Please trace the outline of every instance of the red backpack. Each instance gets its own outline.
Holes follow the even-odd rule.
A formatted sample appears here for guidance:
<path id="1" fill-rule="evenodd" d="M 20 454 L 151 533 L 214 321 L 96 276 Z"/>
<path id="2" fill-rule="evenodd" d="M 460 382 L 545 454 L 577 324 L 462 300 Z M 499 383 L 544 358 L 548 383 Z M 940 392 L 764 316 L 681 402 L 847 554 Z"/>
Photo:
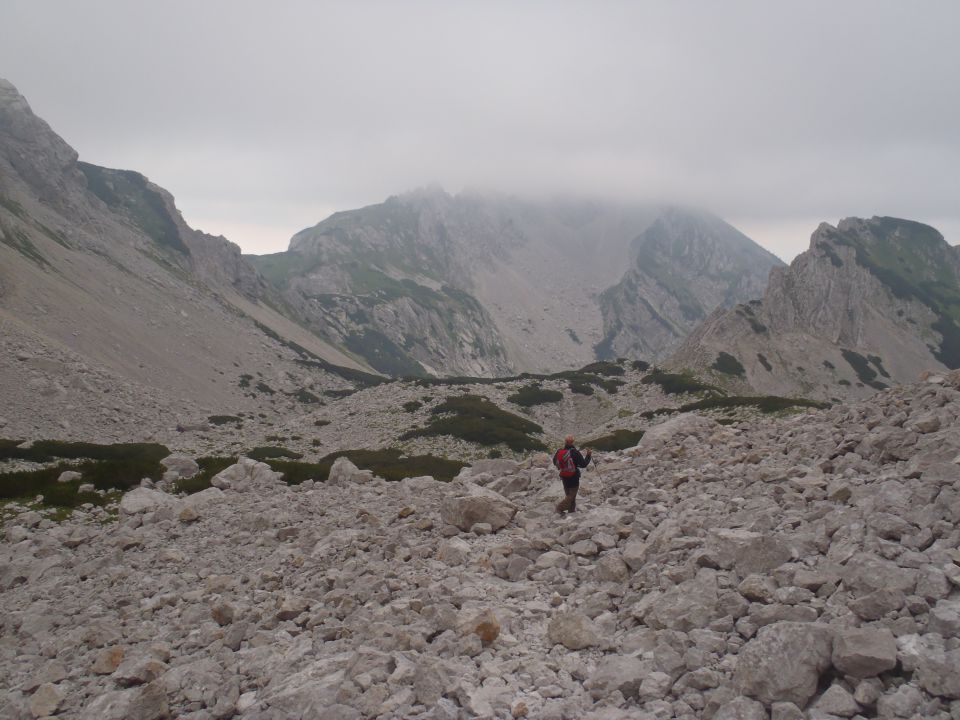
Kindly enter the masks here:
<path id="1" fill-rule="evenodd" d="M 572 453 L 569 448 L 563 448 L 558 450 L 554 458 L 554 464 L 559 470 L 559 474 L 561 478 L 568 478 L 575 477 L 577 473 L 577 468 L 573 458 Z"/>

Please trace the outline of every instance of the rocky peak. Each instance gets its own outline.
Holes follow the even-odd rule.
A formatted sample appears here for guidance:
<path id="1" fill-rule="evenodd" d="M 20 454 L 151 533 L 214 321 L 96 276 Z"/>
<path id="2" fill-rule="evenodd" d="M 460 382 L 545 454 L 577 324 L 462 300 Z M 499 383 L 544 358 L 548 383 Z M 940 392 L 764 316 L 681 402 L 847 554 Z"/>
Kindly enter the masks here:
<path id="1" fill-rule="evenodd" d="M 35 115 L 26 100 L 10 82 L 0 78 L 0 166 L 7 164 L 11 172 L 32 187 L 42 200 L 51 203 L 60 203 L 68 195 L 66 185 L 76 178 L 77 152 L 54 132 L 46 122 Z M 0 172 L 0 183 L 4 183 Z"/>
<path id="2" fill-rule="evenodd" d="M 957 253 L 934 228 L 912 221 L 888 217 L 846 218 L 835 227 L 823 222 L 812 235 L 810 247 L 786 268 L 773 269 L 763 300 L 712 315 L 672 357 L 672 364 L 717 369 L 724 354 L 737 360 L 725 366 L 734 373 L 719 372 L 718 380 L 745 382 L 757 390 L 780 394 L 802 393 L 828 398 L 869 394 L 892 383 L 910 382 L 923 371 L 960 367 L 960 264 Z"/>

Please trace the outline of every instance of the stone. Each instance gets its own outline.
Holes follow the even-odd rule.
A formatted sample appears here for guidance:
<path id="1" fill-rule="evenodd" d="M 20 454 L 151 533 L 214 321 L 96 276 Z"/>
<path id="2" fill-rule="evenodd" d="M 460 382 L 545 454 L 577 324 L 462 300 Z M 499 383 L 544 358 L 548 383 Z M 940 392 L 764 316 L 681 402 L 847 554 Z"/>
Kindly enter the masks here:
<path id="1" fill-rule="evenodd" d="M 50 683 L 44 683 L 38 687 L 31 697 L 29 703 L 29 709 L 34 718 L 40 718 L 54 715 L 57 711 L 60 705 L 66 696 L 64 691 L 57 685 Z"/>
<path id="2" fill-rule="evenodd" d="M 80 720 L 160 720 L 169 716 L 169 708 L 163 687 L 156 681 L 140 687 L 124 690 L 107 692 L 97 695 L 84 707 L 79 716 Z"/>
<path id="3" fill-rule="evenodd" d="M 491 490 L 467 482 L 451 483 L 450 492 L 441 500 L 440 515 L 443 521 L 458 528 L 462 531 L 468 531 L 477 523 L 488 523 L 494 531 L 506 526 L 512 519 L 518 508 L 505 497 Z"/>
<path id="4" fill-rule="evenodd" d="M 628 699 L 638 699 L 641 683 L 654 670 L 651 662 L 635 656 L 609 655 L 603 657 L 592 674 L 584 684 L 594 700 L 601 700 L 616 691 Z"/>
<path id="5" fill-rule="evenodd" d="M 930 610 L 926 629 L 928 633 L 936 633 L 945 638 L 951 638 L 960 637 L 960 600 L 946 600 L 942 599 Z"/>
<path id="6" fill-rule="evenodd" d="M 143 658 L 132 657 L 123 661 L 111 678 L 122 687 L 145 684 L 159 678 L 168 667 L 164 662 L 151 657 Z"/>
<path id="7" fill-rule="evenodd" d="M 913 718 L 923 702 L 923 695 L 917 688 L 905 683 L 895 690 L 880 697 L 877 702 L 877 715 L 882 718 Z"/>
<path id="8" fill-rule="evenodd" d="M 372 478 L 372 472 L 368 470 L 361 470 L 351 461 L 346 456 L 341 456 L 336 459 L 330 469 L 328 476 L 327 483 L 333 487 L 342 486 L 351 484 L 369 482 Z"/>
<path id="9" fill-rule="evenodd" d="M 829 627 L 816 623 L 801 623 L 781 622 L 761 629 L 756 637 L 750 641 L 741 649 L 733 678 L 734 686 L 741 692 L 766 704 L 777 702 L 792 702 L 799 707 L 805 707 L 816 692 L 820 676 L 831 664 L 832 632 Z"/>
<path id="10" fill-rule="evenodd" d="M 183 507 L 178 514 L 178 518 L 180 522 L 187 524 L 197 521 L 201 517 L 193 505 L 188 505 Z"/>
<path id="11" fill-rule="evenodd" d="M 476 614 L 470 616 L 461 626 L 461 632 L 468 634 L 474 634 L 479 637 L 484 646 L 488 646 L 493 643 L 500 634 L 501 626 L 499 621 L 493 611 L 488 608 L 483 610 Z"/>
<path id="12" fill-rule="evenodd" d="M 171 454 L 160 461 L 166 470 L 175 474 L 175 479 L 188 479 L 194 477 L 200 470 L 198 463 L 193 459 L 188 456 L 180 454 Z"/>
<path id="13" fill-rule="evenodd" d="M 585 615 L 579 612 L 562 612 L 554 615 L 549 621 L 547 635 L 550 644 L 560 644 L 571 650 L 577 650 L 600 645 L 600 637 L 599 630 L 593 622 Z"/>
<path id="14" fill-rule="evenodd" d="M 125 517 L 140 514 L 155 512 L 164 508 L 174 508 L 178 503 L 177 498 L 160 491 L 143 487 L 137 487 L 122 496 L 119 508 L 121 516 Z"/>
<path id="15" fill-rule="evenodd" d="M 960 699 L 960 648 L 948 651 L 936 650 L 920 657 L 916 671 L 915 678 L 920 687 L 933 695 L 951 699 Z"/>
<path id="16" fill-rule="evenodd" d="M 233 623 L 235 616 L 235 609 L 233 605 L 226 601 L 221 600 L 211 607 L 211 617 L 219 626 L 225 626 Z"/>
<path id="17" fill-rule="evenodd" d="M 623 547 L 622 558 L 632 572 L 641 568 L 646 563 L 648 552 L 648 547 L 646 543 L 640 539 L 632 536 Z"/>
<path id="18" fill-rule="evenodd" d="M 767 712 L 763 704 L 747 697 L 740 696 L 720 706 L 712 720 L 768 720 Z"/>
<path id="19" fill-rule="evenodd" d="M 455 566 L 464 564 L 470 556 L 470 545 L 463 539 L 456 537 L 443 540 L 439 545 L 437 551 L 437 559 L 450 566 Z"/>
<path id="20" fill-rule="evenodd" d="M 897 662 L 897 644 L 892 632 L 885 628 L 842 628 L 836 631 L 833 643 L 832 658 L 833 665 L 844 674 L 861 679 L 875 676 L 894 668 Z"/>
<path id="21" fill-rule="evenodd" d="M 782 537 L 776 534 L 755 532 L 742 529 L 729 529 L 721 528 L 708 531 L 707 548 L 716 559 L 720 567 L 728 569 L 733 568 L 742 576 L 768 572 L 792 559 L 792 550 Z"/>
<path id="22" fill-rule="evenodd" d="M 69 470 L 61 472 L 57 479 L 57 483 L 66 483 L 82 479 L 82 473 L 75 471 L 71 471 Z"/>
<path id="23" fill-rule="evenodd" d="M 861 708 L 850 693 L 840 685 L 833 683 L 817 700 L 812 707 L 816 710 L 834 716 L 847 718 L 852 717 L 860 712 Z"/>
<path id="24" fill-rule="evenodd" d="M 771 715 L 770 720 L 806 720 L 802 710 L 793 703 L 789 702 L 776 702 L 771 705 Z"/>
<path id="25" fill-rule="evenodd" d="M 596 563 L 594 567 L 594 579 L 598 582 L 606 582 L 623 583 L 629 578 L 629 568 L 619 556 L 615 554 L 604 554 Z"/>
<path id="26" fill-rule="evenodd" d="M 309 599 L 291 595 L 285 595 L 276 613 L 276 618 L 281 621 L 292 620 L 298 617 L 309 609 L 310 603 Z"/>
<path id="27" fill-rule="evenodd" d="M 763 575 L 754 574 L 746 577 L 738 586 L 738 591 L 748 600 L 755 602 L 769 603 L 773 601 L 776 585 L 770 577 Z"/>
<path id="28" fill-rule="evenodd" d="M 96 674 L 103 675 L 112 674 L 120 665 L 123 660 L 125 652 L 123 646 L 113 646 L 115 647 L 105 648 L 99 651 L 90 669 Z"/>
<path id="29" fill-rule="evenodd" d="M 851 601 L 847 605 L 850 610 L 859 617 L 865 620 L 879 620 L 886 615 L 902 608 L 907 600 L 903 592 L 894 590 L 880 589 Z"/>

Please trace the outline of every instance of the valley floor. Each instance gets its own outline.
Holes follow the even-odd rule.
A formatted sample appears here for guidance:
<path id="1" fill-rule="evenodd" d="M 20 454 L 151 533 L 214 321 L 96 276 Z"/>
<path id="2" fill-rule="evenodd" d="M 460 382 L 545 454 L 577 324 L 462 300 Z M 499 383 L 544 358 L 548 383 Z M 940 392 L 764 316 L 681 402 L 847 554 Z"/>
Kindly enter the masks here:
<path id="1" fill-rule="evenodd" d="M 263 464 L 243 460 L 210 489 L 180 498 L 144 488 L 129 492 L 121 502 L 119 520 L 79 510 L 59 525 L 26 508 L 5 523 L 0 555 L 2 717 L 331 719 L 336 718 L 706 718 L 959 717 L 960 701 L 960 373 L 884 392 L 860 404 L 724 425 L 691 413 L 652 426 L 635 449 L 603 454 L 585 476 L 577 514 L 560 518 L 552 508 L 562 491 L 545 455 L 477 462 L 451 484 L 420 477 L 389 483 L 341 463 L 326 484 L 286 485 Z"/>

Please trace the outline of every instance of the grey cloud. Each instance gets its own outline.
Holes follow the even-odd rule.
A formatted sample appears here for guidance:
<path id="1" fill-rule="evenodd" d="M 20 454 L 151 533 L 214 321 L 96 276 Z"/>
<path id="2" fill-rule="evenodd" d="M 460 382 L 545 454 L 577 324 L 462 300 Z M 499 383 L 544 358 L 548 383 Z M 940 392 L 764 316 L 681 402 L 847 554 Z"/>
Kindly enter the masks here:
<path id="1" fill-rule="evenodd" d="M 42 116 L 90 161 L 141 170 L 173 192 L 189 216 L 227 225 L 273 226 L 286 236 L 322 218 L 305 216 L 314 208 L 353 208 L 434 180 L 452 191 L 469 184 L 511 191 L 561 191 L 700 204 L 756 227 L 794 227 L 796 218 L 836 219 L 849 214 L 895 214 L 960 227 L 960 92 L 960 53 L 953 36 L 960 23 L 960 5 L 953 2 L 686 2 L 682 3 L 560 2 L 195 2 L 135 3 L 113 0 L 85 3 L 8 0 L 0 9 L 0 73 L 14 82 Z M 787 258 L 804 247 L 800 245 L 774 249 Z M 775 247 L 776 238 L 755 238 Z"/>

